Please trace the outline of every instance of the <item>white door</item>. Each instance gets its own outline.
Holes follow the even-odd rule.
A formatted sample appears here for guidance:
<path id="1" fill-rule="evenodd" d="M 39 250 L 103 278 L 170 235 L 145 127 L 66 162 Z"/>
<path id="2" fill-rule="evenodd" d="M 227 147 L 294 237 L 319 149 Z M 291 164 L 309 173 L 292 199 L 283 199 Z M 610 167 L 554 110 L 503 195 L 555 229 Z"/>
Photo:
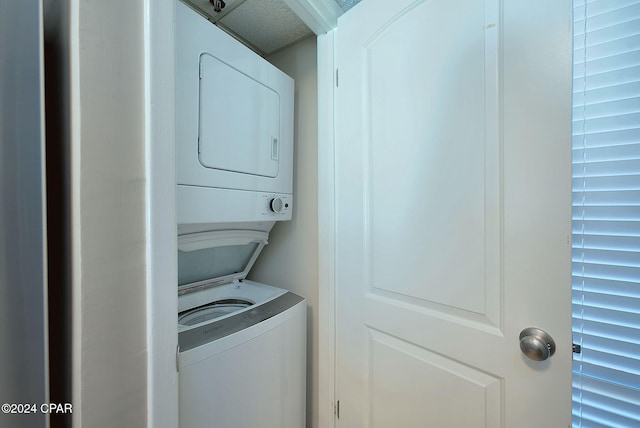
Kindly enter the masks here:
<path id="1" fill-rule="evenodd" d="M 335 177 L 336 207 L 336 398 L 339 402 L 338 427 L 465 427 L 569 427 L 571 419 L 571 324 L 570 317 L 571 153 L 571 1 L 547 0 L 534 2 L 489 0 L 365 0 L 339 19 L 336 44 L 337 58 Z M 557 346 L 555 354 L 542 362 L 527 358 L 519 348 L 521 330 L 535 326 L 551 334 Z"/>

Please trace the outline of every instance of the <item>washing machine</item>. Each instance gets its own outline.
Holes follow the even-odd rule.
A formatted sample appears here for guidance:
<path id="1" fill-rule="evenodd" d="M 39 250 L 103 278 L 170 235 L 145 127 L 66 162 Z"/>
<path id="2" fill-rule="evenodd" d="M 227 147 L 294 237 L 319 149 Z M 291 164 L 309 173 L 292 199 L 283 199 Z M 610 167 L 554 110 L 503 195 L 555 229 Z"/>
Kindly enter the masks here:
<path id="1" fill-rule="evenodd" d="M 178 242 L 178 303 L 179 307 L 178 322 L 179 419 L 181 428 L 200 428 L 204 427 L 227 428 L 259 427 L 264 428 L 300 428 L 306 425 L 306 301 L 288 290 L 244 279 L 263 248 L 267 243 L 268 233 L 255 230 L 217 230 L 180 235 Z"/>

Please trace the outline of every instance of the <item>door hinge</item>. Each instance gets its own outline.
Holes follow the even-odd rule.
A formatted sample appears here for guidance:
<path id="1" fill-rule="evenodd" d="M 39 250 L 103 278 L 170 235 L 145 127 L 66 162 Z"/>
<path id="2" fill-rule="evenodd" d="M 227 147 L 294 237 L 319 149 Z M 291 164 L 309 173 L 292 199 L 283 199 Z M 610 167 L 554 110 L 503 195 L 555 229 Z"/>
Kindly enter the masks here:
<path id="1" fill-rule="evenodd" d="M 336 407 L 335 411 L 337 419 L 340 419 L 340 402 L 339 399 L 336 403 Z"/>
<path id="2" fill-rule="evenodd" d="M 201 153 L 201 146 L 202 146 L 200 137 L 198 137 L 198 145 L 197 152 L 199 156 Z"/>
<path id="3" fill-rule="evenodd" d="M 573 353 L 575 353 L 580 354 L 581 352 L 581 346 L 582 345 L 574 344 L 573 343 L 572 348 Z"/>
<path id="4" fill-rule="evenodd" d="M 336 87 L 338 87 L 338 77 L 339 77 L 338 73 L 338 69 L 336 67 L 335 77 Z"/>
<path id="5" fill-rule="evenodd" d="M 202 62 L 200 62 L 199 65 L 199 79 L 202 79 L 203 75 L 203 71 Z"/>
<path id="6" fill-rule="evenodd" d="M 179 372 L 179 362 L 180 350 L 180 346 L 178 345 L 176 349 L 176 371 Z"/>

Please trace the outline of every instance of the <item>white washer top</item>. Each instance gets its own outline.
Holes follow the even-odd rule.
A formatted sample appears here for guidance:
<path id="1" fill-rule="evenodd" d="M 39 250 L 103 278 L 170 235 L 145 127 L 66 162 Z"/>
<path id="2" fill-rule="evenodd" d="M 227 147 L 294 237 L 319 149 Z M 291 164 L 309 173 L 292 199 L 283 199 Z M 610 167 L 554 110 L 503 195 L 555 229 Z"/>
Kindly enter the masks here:
<path id="1" fill-rule="evenodd" d="M 225 318 L 243 311 L 250 310 L 253 306 L 262 304 L 274 299 L 286 293 L 286 290 L 268 285 L 246 280 L 239 282 L 230 283 L 203 289 L 193 292 L 185 294 L 179 296 L 178 300 L 179 314 L 196 308 L 203 307 L 198 313 L 204 315 L 202 319 L 192 324 L 188 325 L 188 320 L 185 319 L 182 325 L 179 321 L 178 328 L 179 332 L 191 329 L 210 322 L 214 319 L 219 320 Z M 214 318 L 209 316 L 204 312 L 208 310 L 207 305 L 216 302 L 223 302 L 227 301 L 246 301 L 252 304 L 251 306 L 241 307 L 236 307 L 235 310 L 230 310 L 225 313 L 219 310 Z M 194 312 L 190 317 L 193 320 L 196 316 Z"/>

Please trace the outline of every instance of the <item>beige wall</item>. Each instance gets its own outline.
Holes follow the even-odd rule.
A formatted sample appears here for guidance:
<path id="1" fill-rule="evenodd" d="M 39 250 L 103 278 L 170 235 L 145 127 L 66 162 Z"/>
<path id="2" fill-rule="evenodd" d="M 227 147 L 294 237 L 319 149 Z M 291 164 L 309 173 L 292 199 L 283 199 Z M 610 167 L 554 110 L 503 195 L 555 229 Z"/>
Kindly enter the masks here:
<path id="1" fill-rule="evenodd" d="M 145 151 L 143 1 L 123 1 L 81 0 L 71 11 L 72 16 L 77 12 L 77 21 L 71 20 L 77 34 L 78 45 L 72 48 L 72 90 L 78 90 L 72 95 L 71 134 L 72 225 L 73 375 L 74 427 L 145 427 L 147 418 L 147 371 L 146 292 Z"/>
<path id="2" fill-rule="evenodd" d="M 277 223 L 270 234 L 269 243 L 249 275 L 251 279 L 290 290 L 306 298 L 308 314 L 307 383 L 307 427 L 318 427 L 316 387 L 318 380 L 318 280 L 317 225 L 317 86 L 316 41 L 315 37 L 310 37 L 291 47 L 273 55 L 266 59 L 295 79 L 294 180 L 294 208 L 292 221 Z"/>

